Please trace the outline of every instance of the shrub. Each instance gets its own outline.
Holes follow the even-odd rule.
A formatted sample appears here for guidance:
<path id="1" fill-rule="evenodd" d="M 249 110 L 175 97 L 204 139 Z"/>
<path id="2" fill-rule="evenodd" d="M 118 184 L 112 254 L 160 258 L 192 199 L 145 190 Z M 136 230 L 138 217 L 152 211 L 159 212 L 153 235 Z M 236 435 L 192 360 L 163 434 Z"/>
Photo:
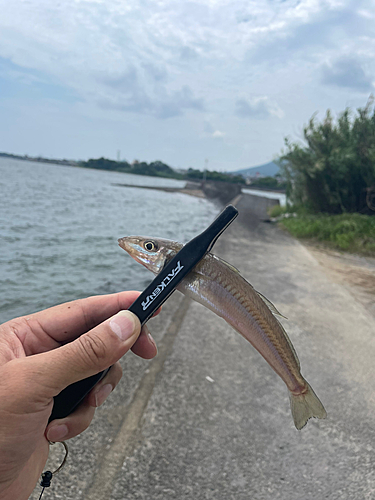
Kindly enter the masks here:
<path id="1" fill-rule="evenodd" d="M 287 195 L 294 203 L 307 206 L 311 211 L 336 214 L 348 212 L 358 212 L 366 208 L 366 188 L 375 188 L 375 112 L 374 101 L 372 97 L 364 108 L 359 108 L 354 116 L 348 108 L 335 121 L 329 110 L 321 123 L 317 122 L 315 114 L 310 120 L 308 125 L 304 129 L 304 144 L 294 143 L 285 137 L 286 150 L 279 161 L 281 171 L 287 182 Z"/>

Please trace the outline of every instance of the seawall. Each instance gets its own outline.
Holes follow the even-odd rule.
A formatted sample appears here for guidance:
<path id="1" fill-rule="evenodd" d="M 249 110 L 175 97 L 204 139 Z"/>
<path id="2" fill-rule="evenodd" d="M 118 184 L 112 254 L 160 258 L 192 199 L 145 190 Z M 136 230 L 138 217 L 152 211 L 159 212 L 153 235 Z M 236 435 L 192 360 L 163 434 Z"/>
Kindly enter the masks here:
<path id="1" fill-rule="evenodd" d="M 248 212 L 256 216 L 261 219 L 267 219 L 268 215 L 267 210 L 274 205 L 279 205 L 278 199 L 272 199 L 264 196 L 258 196 L 247 193 L 242 193 L 242 184 L 229 183 L 220 181 L 210 181 L 198 182 L 188 181 L 184 188 L 147 186 L 142 186 L 119 183 L 114 183 L 114 185 L 129 188 L 150 189 L 168 192 L 177 192 L 198 197 L 205 197 L 210 200 L 217 201 L 220 205 L 225 205 L 231 202 L 240 195 L 247 198 L 246 205 Z"/>
<path id="2" fill-rule="evenodd" d="M 231 200 L 237 196 L 241 193 L 241 185 L 239 184 L 230 183 L 218 181 L 205 181 L 201 183 L 201 188 L 205 195 L 209 199 L 215 199 L 219 201 L 224 204 L 228 203 Z"/>
<path id="3" fill-rule="evenodd" d="M 279 205 L 279 200 L 250 194 L 246 193 L 241 193 L 242 205 L 242 212 L 250 216 L 254 216 L 262 220 L 269 219 L 268 210 L 275 205 Z"/>

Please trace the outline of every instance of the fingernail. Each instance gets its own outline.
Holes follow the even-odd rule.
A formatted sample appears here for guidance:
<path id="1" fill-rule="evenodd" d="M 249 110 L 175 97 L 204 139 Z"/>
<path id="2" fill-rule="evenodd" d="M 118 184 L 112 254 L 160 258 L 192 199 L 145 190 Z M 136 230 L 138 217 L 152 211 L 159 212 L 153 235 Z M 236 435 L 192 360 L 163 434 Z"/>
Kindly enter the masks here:
<path id="1" fill-rule="evenodd" d="M 156 350 L 157 348 L 156 344 L 151 334 L 149 332 L 147 335 L 148 339 L 155 348 Z"/>
<path id="2" fill-rule="evenodd" d="M 102 405 L 108 396 L 112 391 L 114 387 L 110 384 L 105 384 L 95 395 L 95 406 L 98 407 Z"/>
<path id="3" fill-rule="evenodd" d="M 157 351 L 157 347 L 155 341 L 152 336 L 149 330 L 147 325 L 143 325 L 142 329 L 142 333 L 145 334 L 146 334 L 148 340 L 154 347 Z"/>
<path id="4" fill-rule="evenodd" d="M 118 336 L 120 340 L 124 341 L 130 338 L 134 334 L 136 326 L 135 321 L 133 315 L 130 311 L 121 311 L 111 319 L 109 325 L 112 331 Z"/>
<path id="5" fill-rule="evenodd" d="M 48 430 L 47 437 L 48 440 L 54 442 L 62 440 L 68 433 L 68 427 L 64 424 L 60 424 L 62 425 L 56 425 L 52 427 Z"/>

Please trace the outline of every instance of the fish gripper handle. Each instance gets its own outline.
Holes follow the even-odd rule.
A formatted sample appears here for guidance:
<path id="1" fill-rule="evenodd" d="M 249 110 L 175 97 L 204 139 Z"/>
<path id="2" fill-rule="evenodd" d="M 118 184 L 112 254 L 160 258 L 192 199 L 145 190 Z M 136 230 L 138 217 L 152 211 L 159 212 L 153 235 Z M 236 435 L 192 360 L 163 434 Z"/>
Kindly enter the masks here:
<path id="1" fill-rule="evenodd" d="M 86 396 L 94 387 L 97 383 L 101 381 L 108 372 L 110 368 L 109 368 L 99 373 L 69 385 L 54 398 L 54 404 L 52 412 L 49 419 L 49 422 L 56 419 L 64 418 L 71 414 L 83 400 Z"/>

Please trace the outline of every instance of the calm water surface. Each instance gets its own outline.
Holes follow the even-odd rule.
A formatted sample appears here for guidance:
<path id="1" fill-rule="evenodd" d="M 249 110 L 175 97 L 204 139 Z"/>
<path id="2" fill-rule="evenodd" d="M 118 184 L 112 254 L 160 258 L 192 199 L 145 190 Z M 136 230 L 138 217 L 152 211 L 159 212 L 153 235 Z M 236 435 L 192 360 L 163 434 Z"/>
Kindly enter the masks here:
<path id="1" fill-rule="evenodd" d="M 0 158 L 0 323 L 17 316 L 27 314 L 61 302 L 96 294 L 109 293 L 130 289 L 142 290 L 153 278 L 152 274 L 134 261 L 117 244 L 117 238 L 129 235 L 142 235 L 168 238 L 186 242 L 202 230 L 212 221 L 220 209 L 207 200 L 191 197 L 183 194 L 113 186 L 113 182 L 138 185 L 182 187 L 185 182 L 156 178 Z"/>

